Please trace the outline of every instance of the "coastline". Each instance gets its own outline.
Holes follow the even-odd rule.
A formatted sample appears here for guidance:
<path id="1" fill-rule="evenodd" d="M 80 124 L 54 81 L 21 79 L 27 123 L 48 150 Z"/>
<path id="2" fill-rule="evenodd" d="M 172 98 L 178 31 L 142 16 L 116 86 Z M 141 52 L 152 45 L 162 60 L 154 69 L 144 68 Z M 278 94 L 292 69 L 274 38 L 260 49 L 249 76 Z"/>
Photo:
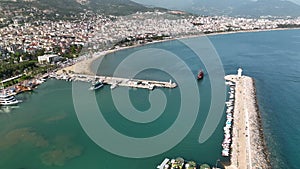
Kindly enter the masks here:
<path id="1" fill-rule="evenodd" d="M 225 79 L 232 82 L 236 84 L 235 91 L 235 96 L 233 118 L 232 139 L 230 165 L 225 167 L 226 169 L 247 168 L 263 168 L 267 169 L 271 168 L 269 158 L 269 154 L 266 145 L 263 132 L 263 128 L 257 100 L 256 96 L 255 81 L 251 77 L 245 76 L 239 77 L 236 75 L 227 75 Z"/>
<path id="2" fill-rule="evenodd" d="M 173 38 L 156 41 L 149 42 L 142 44 L 136 44 L 131 46 L 121 47 L 116 49 L 110 50 L 106 50 L 92 54 L 92 57 L 86 58 L 78 62 L 73 65 L 62 68 L 57 71 L 56 72 L 57 75 L 61 75 L 65 72 L 69 72 L 70 71 L 74 73 L 81 74 L 95 75 L 91 68 L 94 61 L 111 53 L 117 52 L 119 51 L 128 49 L 147 45 L 151 44 L 160 43 L 181 39 L 195 38 L 205 36 L 225 35 L 230 34 L 240 33 L 261 32 L 275 31 L 294 30 L 299 30 L 300 28 L 275 28 L 273 29 L 269 29 L 249 30 L 235 31 L 221 32 L 217 32 L 205 34 L 206 33 L 200 33 L 196 35 L 186 35 L 177 37 L 173 37 Z"/>

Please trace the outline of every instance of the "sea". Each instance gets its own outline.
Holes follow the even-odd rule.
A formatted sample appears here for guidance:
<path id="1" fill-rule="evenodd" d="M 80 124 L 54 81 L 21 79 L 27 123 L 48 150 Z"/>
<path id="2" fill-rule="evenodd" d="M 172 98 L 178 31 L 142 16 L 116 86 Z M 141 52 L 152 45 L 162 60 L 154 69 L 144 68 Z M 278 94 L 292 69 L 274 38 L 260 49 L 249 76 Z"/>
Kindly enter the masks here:
<path id="1" fill-rule="evenodd" d="M 205 142 L 199 142 L 199 136 L 204 127 L 212 104 L 213 77 L 210 73 L 209 66 L 190 47 L 180 40 L 161 42 L 128 49 L 109 54 L 102 59 L 94 62 L 91 68 L 99 75 L 112 76 L 122 63 L 125 70 L 118 75 L 130 78 L 167 81 L 171 80 L 178 83 L 178 87 L 174 89 L 162 89 L 156 88 L 152 91 L 145 89 L 136 89 L 121 87 L 111 90 L 110 86 L 106 85 L 95 92 L 88 90 L 91 84 L 84 82 L 72 82 L 60 80 L 49 79 L 32 92 L 20 94 L 17 98 L 24 101 L 17 106 L 0 108 L 0 169 L 98 169 L 137 168 L 151 169 L 155 168 L 166 158 L 174 158 L 181 157 L 188 161 L 194 161 L 198 164 L 207 164 L 220 167 L 222 163 L 228 163 L 229 159 L 221 156 L 223 133 L 223 129 L 225 122 L 225 109 L 221 108 L 221 116 L 209 122 L 215 129 Z M 210 49 L 202 48 L 202 51 L 213 49 L 221 63 L 225 74 L 237 74 L 237 68 L 242 67 L 243 73 L 255 79 L 258 104 L 262 118 L 263 130 L 271 162 L 273 168 L 278 169 L 282 168 L 297 169 L 300 165 L 300 105 L 300 30 L 278 30 L 272 31 L 239 33 L 208 36 Z M 167 72 L 164 67 L 156 67 L 152 65 L 137 72 L 133 65 L 144 65 L 140 60 L 132 63 L 126 67 L 126 58 L 136 54 L 141 54 L 147 58 L 156 57 L 160 54 L 175 55 L 180 61 L 174 63 L 170 60 L 171 65 L 157 58 L 157 65 L 167 64 L 175 71 Z M 164 110 L 157 109 L 159 116 L 147 121 L 138 121 L 132 113 L 129 118 L 117 107 L 122 100 L 129 98 L 128 107 L 133 108 L 135 113 L 151 112 L 155 104 L 165 104 Z M 110 126 L 109 130 L 101 125 L 94 124 L 94 131 L 88 131 L 83 126 L 82 115 L 90 116 L 95 105 L 91 100 L 95 101 L 97 109 L 106 123 Z M 122 139 L 118 140 L 114 139 L 109 142 L 99 142 L 91 136 L 95 134 L 99 140 L 109 140 L 111 131 L 118 133 L 125 138 L 134 138 L 132 143 Z M 205 73 L 204 79 L 200 81 L 193 80 L 189 81 L 187 76 L 196 76 L 200 67 Z M 149 142 L 143 146 L 137 143 L 135 148 L 127 149 L 135 140 L 151 138 Z M 195 90 L 193 97 L 185 98 L 183 92 L 187 90 Z M 128 98 L 114 98 L 113 94 L 119 92 L 127 94 Z M 192 113 L 195 109 L 193 103 L 199 95 L 199 107 L 196 106 L 196 115 Z M 156 136 L 164 133 L 167 137 L 163 140 L 156 140 Z M 184 39 L 193 43 L 197 43 L 197 38 Z M 174 125 L 179 125 L 176 131 L 170 132 Z M 182 89 L 179 85 L 186 86 L 192 85 L 189 89 Z M 172 142 L 177 136 L 182 138 L 177 142 Z M 161 145 L 162 152 L 154 152 Z M 186 102 L 190 106 L 184 107 L 182 102 Z M 185 126 L 189 126 L 188 130 L 182 131 Z M 179 117 L 185 119 L 176 123 Z M 98 122 L 96 117 L 91 123 Z M 82 97 L 76 93 L 84 93 Z M 119 151 L 116 147 L 125 149 Z M 129 77 L 128 72 L 134 74 Z M 79 97 L 79 110 L 77 103 Z M 180 77 L 180 72 L 185 75 Z M 103 144 L 110 144 L 110 147 Z"/>

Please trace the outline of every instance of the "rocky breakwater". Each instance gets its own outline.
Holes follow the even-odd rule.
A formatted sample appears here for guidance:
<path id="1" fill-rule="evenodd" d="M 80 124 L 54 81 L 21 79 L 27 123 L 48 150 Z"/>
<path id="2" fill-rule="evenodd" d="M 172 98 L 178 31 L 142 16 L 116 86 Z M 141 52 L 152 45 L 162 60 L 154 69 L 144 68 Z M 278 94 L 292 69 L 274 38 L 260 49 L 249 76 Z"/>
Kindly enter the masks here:
<path id="1" fill-rule="evenodd" d="M 265 143 L 263 135 L 261 119 L 260 112 L 259 113 L 256 97 L 256 93 L 254 80 L 250 77 L 246 76 L 231 75 L 227 75 L 225 79 L 235 84 L 235 95 L 233 117 L 232 137 L 231 152 L 230 157 L 231 164 L 225 168 L 231 169 L 235 168 L 244 169 L 261 168 L 266 169 L 271 168 Z"/>

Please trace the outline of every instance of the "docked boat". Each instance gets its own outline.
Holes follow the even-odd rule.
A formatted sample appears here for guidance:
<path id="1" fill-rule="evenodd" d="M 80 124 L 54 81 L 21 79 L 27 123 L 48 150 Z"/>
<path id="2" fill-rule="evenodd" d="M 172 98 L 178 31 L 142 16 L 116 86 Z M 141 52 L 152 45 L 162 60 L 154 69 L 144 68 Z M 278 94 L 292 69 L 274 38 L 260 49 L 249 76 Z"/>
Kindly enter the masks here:
<path id="1" fill-rule="evenodd" d="M 16 100 L 16 99 L 13 95 L 1 94 L 0 95 L 0 105 L 3 106 L 7 106 L 16 105 L 22 101 Z"/>
<path id="2" fill-rule="evenodd" d="M 102 87 L 103 87 L 103 83 L 99 81 L 97 81 L 91 84 L 93 85 L 88 89 L 92 90 L 96 90 Z"/>
<path id="3" fill-rule="evenodd" d="M 204 75 L 203 69 L 202 71 L 201 69 L 198 73 L 197 78 L 198 80 L 203 79 Z"/>
<path id="4" fill-rule="evenodd" d="M 155 86 L 156 85 L 150 84 L 149 83 L 148 88 L 149 90 L 153 90 Z"/>
<path id="5" fill-rule="evenodd" d="M 118 85 L 117 83 L 113 83 L 110 87 L 110 89 L 114 89 L 119 86 Z"/>

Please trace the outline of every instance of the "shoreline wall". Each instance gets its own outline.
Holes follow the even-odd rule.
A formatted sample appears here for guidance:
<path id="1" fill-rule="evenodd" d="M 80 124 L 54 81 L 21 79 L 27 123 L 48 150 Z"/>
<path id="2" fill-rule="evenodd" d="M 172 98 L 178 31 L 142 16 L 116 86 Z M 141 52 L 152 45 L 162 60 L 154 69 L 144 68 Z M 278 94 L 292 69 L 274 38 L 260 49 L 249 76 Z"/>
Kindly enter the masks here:
<path id="1" fill-rule="evenodd" d="M 224 78 L 228 81 L 235 83 L 235 96 L 233 118 L 232 138 L 231 153 L 231 165 L 225 167 L 230 169 L 237 168 L 249 169 L 256 168 L 262 168 L 267 169 L 271 168 L 269 157 L 263 134 L 262 123 L 257 101 L 256 96 L 255 82 L 251 77 L 245 76 L 239 77 L 236 75 L 228 75 Z"/>

